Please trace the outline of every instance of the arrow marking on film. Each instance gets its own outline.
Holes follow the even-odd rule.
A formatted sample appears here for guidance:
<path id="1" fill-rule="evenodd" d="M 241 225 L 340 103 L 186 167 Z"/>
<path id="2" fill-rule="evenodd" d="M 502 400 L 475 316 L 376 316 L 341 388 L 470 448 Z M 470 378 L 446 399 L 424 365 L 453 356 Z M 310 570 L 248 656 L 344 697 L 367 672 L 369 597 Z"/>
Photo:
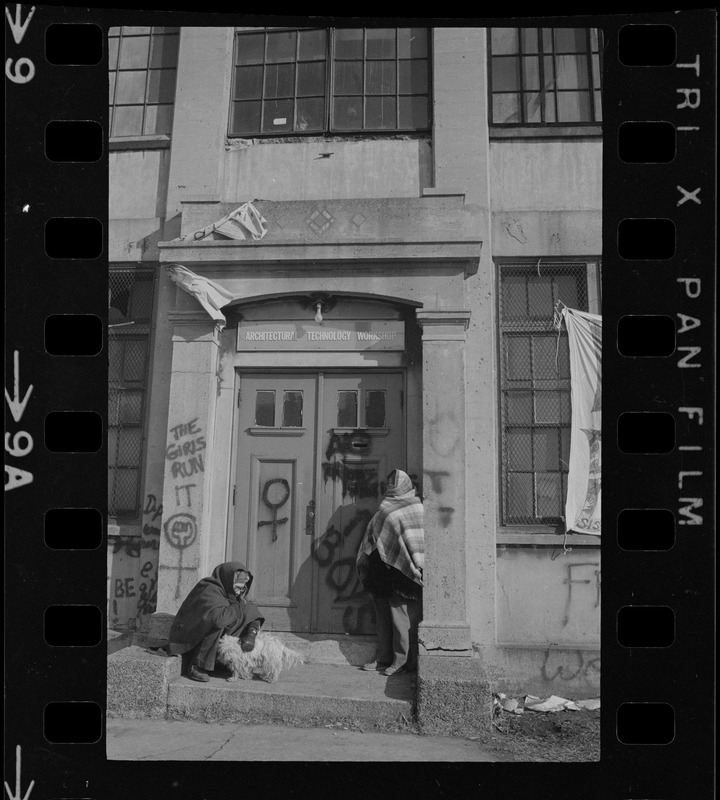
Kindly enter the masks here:
<path id="1" fill-rule="evenodd" d="M 5 391 L 5 397 L 11 412 L 13 418 L 16 423 L 19 423 L 23 415 L 31 393 L 33 389 L 33 385 L 29 386 L 22 400 L 20 400 L 19 375 L 19 351 L 15 349 L 14 354 L 13 398 L 11 398 L 6 388 Z"/>

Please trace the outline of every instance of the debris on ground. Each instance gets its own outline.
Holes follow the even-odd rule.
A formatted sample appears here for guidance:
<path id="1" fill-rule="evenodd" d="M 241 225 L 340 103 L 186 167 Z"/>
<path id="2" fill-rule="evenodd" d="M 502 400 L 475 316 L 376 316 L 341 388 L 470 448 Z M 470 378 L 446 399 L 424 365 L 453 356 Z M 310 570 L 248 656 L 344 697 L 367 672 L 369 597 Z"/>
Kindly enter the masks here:
<path id="1" fill-rule="evenodd" d="M 529 695 L 512 698 L 501 692 L 493 696 L 492 729 L 481 737 L 484 744 L 511 755 L 518 761 L 598 761 L 600 756 L 600 698 L 582 700 L 569 699 L 554 695 L 545 698 Z"/>

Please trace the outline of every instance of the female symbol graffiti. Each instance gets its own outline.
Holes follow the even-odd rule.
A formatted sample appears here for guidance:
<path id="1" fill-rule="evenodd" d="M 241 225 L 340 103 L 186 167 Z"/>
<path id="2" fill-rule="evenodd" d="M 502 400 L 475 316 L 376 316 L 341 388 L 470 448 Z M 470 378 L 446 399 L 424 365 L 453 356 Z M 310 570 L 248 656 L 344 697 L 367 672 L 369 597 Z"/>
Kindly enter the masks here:
<path id="1" fill-rule="evenodd" d="M 178 573 L 175 596 L 177 600 L 181 594 L 182 571 L 195 568 L 183 566 L 183 551 L 194 543 L 197 537 L 197 522 L 195 516 L 185 513 L 179 513 L 170 517 L 164 524 L 165 537 L 169 544 L 179 551 L 178 562 Z"/>
<path id="2" fill-rule="evenodd" d="M 272 525 L 272 541 L 277 541 L 277 529 L 278 525 L 288 522 L 288 517 L 278 519 L 277 516 L 278 509 L 286 503 L 290 496 L 290 489 L 288 481 L 282 478 L 276 478 L 267 481 L 264 486 L 262 494 L 262 499 L 264 503 L 271 511 L 272 515 L 272 520 L 258 521 L 258 528 L 267 525 Z M 284 495 L 279 502 L 272 502 L 269 498 L 269 488 L 275 484 L 281 484 L 284 490 Z"/>

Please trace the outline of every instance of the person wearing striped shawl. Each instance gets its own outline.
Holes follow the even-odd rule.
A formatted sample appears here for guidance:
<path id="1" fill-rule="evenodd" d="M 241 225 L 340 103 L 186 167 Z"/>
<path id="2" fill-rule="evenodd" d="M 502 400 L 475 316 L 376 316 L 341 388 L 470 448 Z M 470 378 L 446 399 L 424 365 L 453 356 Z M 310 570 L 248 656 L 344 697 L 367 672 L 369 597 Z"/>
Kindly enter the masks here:
<path id="1" fill-rule="evenodd" d="M 375 659 L 360 668 L 364 670 L 376 670 L 387 676 L 403 671 L 416 671 L 418 657 L 417 638 L 418 626 L 422 616 L 422 597 L 424 554 L 424 509 L 408 475 L 400 470 L 393 470 L 388 477 L 388 488 L 378 510 L 369 522 L 357 555 L 357 571 L 363 586 L 372 596 L 376 612 L 377 642 Z"/>

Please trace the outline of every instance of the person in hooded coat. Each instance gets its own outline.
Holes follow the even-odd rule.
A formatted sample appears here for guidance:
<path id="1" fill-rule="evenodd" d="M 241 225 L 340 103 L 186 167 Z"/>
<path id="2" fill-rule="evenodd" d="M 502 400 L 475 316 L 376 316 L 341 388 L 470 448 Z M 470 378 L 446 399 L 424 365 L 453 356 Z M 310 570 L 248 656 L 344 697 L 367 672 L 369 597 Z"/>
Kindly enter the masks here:
<path id="1" fill-rule="evenodd" d="M 210 680 L 206 672 L 214 670 L 218 644 L 222 635 L 227 634 L 239 637 L 242 649 L 246 652 L 254 650 L 255 639 L 264 620 L 255 604 L 247 598 L 254 577 L 241 562 L 226 562 L 216 567 L 211 576 L 198 582 L 181 605 L 172 625 L 166 650 L 171 655 L 181 654 L 188 665 L 187 676 L 194 680 L 206 682 Z"/>
<path id="2" fill-rule="evenodd" d="M 424 551 L 424 513 L 422 504 L 408 475 L 400 470 L 393 470 L 388 477 L 388 488 L 378 510 L 369 523 L 359 549 L 356 563 L 359 576 L 364 588 L 373 598 L 376 614 L 377 642 L 375 659 L 360 668 L 364 670 L 379 670 L 386 676 L 402 671 L 413 671 L 417 669 L 417 634 L 422 615 L 422 598 Z"/>

